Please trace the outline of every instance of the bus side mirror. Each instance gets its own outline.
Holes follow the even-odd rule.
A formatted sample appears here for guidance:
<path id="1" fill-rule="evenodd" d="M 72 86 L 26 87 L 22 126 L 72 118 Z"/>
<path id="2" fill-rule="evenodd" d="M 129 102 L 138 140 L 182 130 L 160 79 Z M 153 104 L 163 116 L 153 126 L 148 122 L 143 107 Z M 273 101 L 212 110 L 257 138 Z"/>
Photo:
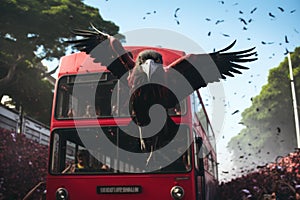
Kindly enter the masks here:
<path id="1" fill-rule="evenodd" d="M 196 137 L 196 141 L 197 147 L 201 147 L 202 145 L 202 138 L 200 137 Z"/>
<path id="2" fill-rule="evenodd" d="M 197 159 L 198 167 L 197 172 L 199 176 L 204 176 L 204 169 L 203 154 L 203 150 L 202 146 L 203 142 L 201 137 L 196 137 L 196 141 L 195 139 L 197 150 L 196 148 L 197 154 Z"/>

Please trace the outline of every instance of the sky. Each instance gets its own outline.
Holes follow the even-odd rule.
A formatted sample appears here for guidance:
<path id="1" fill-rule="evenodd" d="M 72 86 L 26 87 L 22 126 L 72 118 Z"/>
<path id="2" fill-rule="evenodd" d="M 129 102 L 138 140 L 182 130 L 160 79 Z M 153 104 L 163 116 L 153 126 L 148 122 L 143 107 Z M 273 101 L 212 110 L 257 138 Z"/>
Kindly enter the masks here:
<path id="1" fill-rule="evenodd" d="M 242 1 L 232 0 L 194 0 L 190 1 L 176 0 L 155 0 L 147 1 L 143 0 L 137 1 L 129 0 L 125 1 L 109 0 L 83 0 L 85 4 L 98 8 L 103 19 L 114 22 L 120 29 L 121 34 L 127 35 L 125 45 L 152 45 L 146 42 L 138 41 L 133 35 L 140 33 L 147 36 L 147 30 L 153 38 L 153 30 L 157 32 L 156 36 L 164 39 L 152 43 L 153 46 L 161 46 L 169 48 L 174 48 L 178 47 L 177 43 L 183 43 L 183 49 L 189 53 L 201 53 L 194 51 L 202 50 L 208 53 L 225 47 L 237 40 L 234 50 L 241 50 L 256 47 L 258 60 L 247 65 L 250 69 L 235 77 L 214 85 L 202 90 L 202 97 L 207 107 L 213 125 L 216 124 L 214 131 L 216 135 L 219 167 L 219 171 L 229 171 L 233 164 L 229 162 L 229 154 L 226 148 L 228 141 L 244 127 L 238 124 L 241 119 L 241 114 L 243 110 L 251 105 L 251 98 L 259 94 L 262 86 L 266 84 L 269 70 L 279 65 L 286 58 L 284 54 L 287 50 L 292 52 L 300 43 L 300 0 L 246 0 Z M 168 37 L 159 35 L 165 32 L 175 39 L 168 43 Z M 219 104 L 214 103 L 215 94 L 218 98 Z M 216 94 L 220 88 L 225 94 Z M 191 44 L 185 42 L 181 37 L 185 37 Z M 220 173 L 220 180 L 225 178 L 224 174 Z M 194 43 L 198 47 L 192 48 Z M 102 29 L 95 24 L 96 28 Z M 180 35 L 177 40 L 176 34 Z M 221 102 L 221 108 L 218 107 Z"/>

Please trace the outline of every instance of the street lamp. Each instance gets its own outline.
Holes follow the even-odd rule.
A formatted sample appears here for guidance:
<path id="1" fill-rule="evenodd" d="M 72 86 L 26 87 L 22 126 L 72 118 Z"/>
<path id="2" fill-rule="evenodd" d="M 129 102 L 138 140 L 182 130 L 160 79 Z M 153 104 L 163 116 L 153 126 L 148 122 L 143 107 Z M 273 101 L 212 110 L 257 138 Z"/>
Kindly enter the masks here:
<path id="1" fill-rule="evenodd" d="M 299 120 L 298 115 L 297 104 L 295 88 L 294 80 L 293 75 L 291 59 L 290 52 L 289 51 L 288 55 L 289 75 L 290 73 L 291 87 L 292 97 L 294 113 L 295 123 L 296 134 L 297 142 L 297 147 L 300 148 L 300 142 L 299 125 Z"/>

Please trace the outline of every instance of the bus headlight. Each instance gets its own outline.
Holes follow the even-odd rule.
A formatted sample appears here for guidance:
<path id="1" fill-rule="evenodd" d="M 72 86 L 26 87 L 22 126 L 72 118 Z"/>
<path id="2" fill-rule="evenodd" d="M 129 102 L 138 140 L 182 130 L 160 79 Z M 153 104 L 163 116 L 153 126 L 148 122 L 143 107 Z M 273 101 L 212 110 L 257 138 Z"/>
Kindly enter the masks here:
<path id="1" fill-rule="evenodd" d="M 67 200 L 68 198 L 68 191 L 64 188 L 58 188 L 56 192 L 56 200 Z"/>
<path id="2" fill-rule="evenodd" d="M 174 200 L 179 200 L 183 198 L 184 194 L 184 189 L 182 187 L 178 186 L 174 186 L 173 188 L 172 186 L 171 192 L 170 190 L 171 195 Z"/>

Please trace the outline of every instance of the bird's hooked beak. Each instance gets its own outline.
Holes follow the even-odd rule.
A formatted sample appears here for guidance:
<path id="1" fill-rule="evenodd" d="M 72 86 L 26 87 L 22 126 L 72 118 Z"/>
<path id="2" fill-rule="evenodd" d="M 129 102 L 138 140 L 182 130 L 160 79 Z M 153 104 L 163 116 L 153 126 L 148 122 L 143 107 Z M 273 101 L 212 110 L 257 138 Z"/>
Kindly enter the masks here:
<path id="1" fill-rule="evenodd" d="M 161 67 L 161 64 L 157 63 L 156 63 L 151 59 L 147 59 L 141 66 L 143 70 L 147 75 L 148 79 L 149 82 L 154 72 L 160 67 Z"/>

